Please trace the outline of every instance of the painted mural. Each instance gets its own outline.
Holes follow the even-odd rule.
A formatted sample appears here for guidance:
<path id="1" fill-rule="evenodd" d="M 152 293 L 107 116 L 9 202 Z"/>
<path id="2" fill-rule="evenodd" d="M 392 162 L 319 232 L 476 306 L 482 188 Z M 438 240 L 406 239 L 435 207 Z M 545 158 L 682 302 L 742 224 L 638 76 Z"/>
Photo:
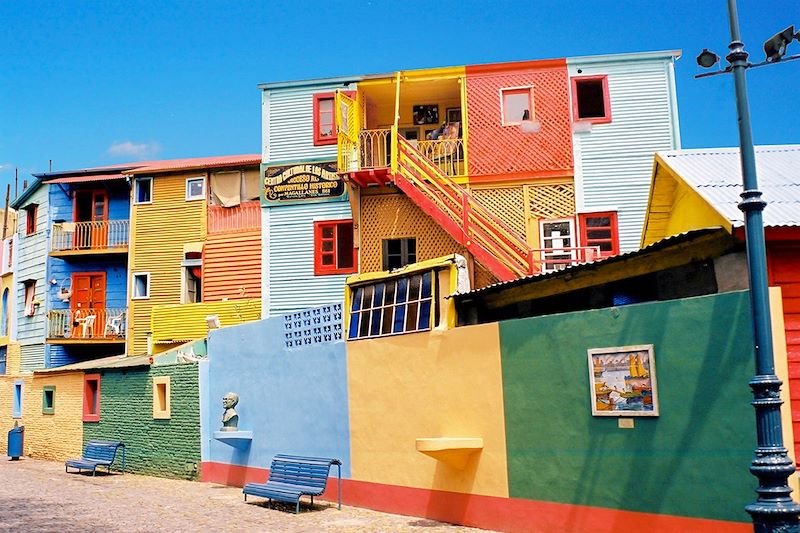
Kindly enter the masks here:
<path id="1" fill-rule="evenodd" d="M 588 356 L 590 375 L 590 386 L 592 401 L 592 415 L 597 416 L 658 416 L 658 406 L 653 345 L 630 346 L 588 349 Z"/>

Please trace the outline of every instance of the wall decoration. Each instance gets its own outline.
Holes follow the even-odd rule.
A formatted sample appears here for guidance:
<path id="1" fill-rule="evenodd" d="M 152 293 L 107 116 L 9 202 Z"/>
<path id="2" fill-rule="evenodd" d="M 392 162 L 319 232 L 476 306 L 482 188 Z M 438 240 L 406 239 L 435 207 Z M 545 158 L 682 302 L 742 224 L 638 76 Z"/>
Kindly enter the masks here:
<path id="1" fill-rule="evenodd" d="M 280 205 L 318 201 L 346 200 L 344 182 L 336 173 L 336 164 L 331 162 L 273 166 L 262 165 L 263 187 L 262 192 L 262 205 Z"/>
<path id="2" fill-rule="evenodd" d="M 439 109 L 437 104 L 431 105 L 413 105 L 413 116 L 414 124 L 420 125 L 431 124 L 438 124 L 439 120 Z"/>
<path id="3" fill-rule="evenodd" d="M 658 416 L 658 407 L 653 344 L 643 345 L 588 349 L 588 360 L 592 409 L 592 416 Z"/>
<path id="4" fill-rule="evenodd" d="M 460 107 L 453 108 L 446 108 L 446 117 L 448 123 L 461 122 L 462 112 Z"/>

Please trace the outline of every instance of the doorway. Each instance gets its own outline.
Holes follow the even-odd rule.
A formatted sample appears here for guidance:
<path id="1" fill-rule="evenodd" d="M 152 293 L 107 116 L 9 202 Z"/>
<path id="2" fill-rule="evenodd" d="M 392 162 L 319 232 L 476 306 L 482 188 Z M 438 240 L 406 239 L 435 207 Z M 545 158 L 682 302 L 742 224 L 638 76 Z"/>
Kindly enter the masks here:
<path id="1" fill-rule="evenodd" d="M 93 273 L 73 273 L 72 278 L 72 294 L 71 299 L 72 323 L 72 337 L 92 338 L 102 336 L 105 327 L 106 313 L 106 275 L 103 271 Z"/>
<path id="2" fill-rule="evenodd" d="M 108 193 L 103 190 L 83 190 L 75 192 L 74 209 L 74 221 L 78 223 L 75 230 L 74 241 L 75 248 L 84 249 L 105 248 L 108 244 Z"/>

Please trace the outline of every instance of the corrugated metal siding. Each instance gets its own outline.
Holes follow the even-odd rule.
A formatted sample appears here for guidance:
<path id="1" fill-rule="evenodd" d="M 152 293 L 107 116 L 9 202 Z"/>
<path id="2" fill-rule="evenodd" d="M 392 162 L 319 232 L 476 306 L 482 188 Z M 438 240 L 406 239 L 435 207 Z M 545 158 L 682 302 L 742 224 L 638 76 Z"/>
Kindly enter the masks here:
<path id="1" fill-rule="evenodd" d="M 41 343 L 37 344 L 31 344 L 20 346 L 20 371 L 24 372 L 45 367 L 45 345 Z"/>
<path id="2" fill-rule="evenodd" d="M 206 201 L 185 201 L 185 178 L 204 174 L 200 172 L 190 172 L 183 174 L 156 176 L 153 181 L 153 204 L 133 204 L 131 220 L 130 272 L 150 272 L 150 299 L 129 300 L 128 353 L 133 355 L 147 353 L 147 333 L 150 329 L 151 308 L 156 305 L 179 304 L 181 295 L 181 262 L 183 258 L 183 244 L 204 241 L 206 236 Z"/>
<path id="3" fill-rule="evenodd" d="M 573 134 L 576 195 L 579 211 L 603 210 L 616 207 L 618 211 L 620 248 L 623 252 L 638 248 L 640 240 L 648 196 L 655 151 L 676 148 L 675 143 L 677 138 L 673 116 L 674 89 L 670 77 L 671 60 L 663 59 L 585 64 L 568 60 L 569 76 L 608 75 L 612 122 L 607 124 L 595 124 L 590 132 Z"/>
<path id="4" fill-rule="evenodd" d="M 229 326 L 260 319 L 261 315 L 260 299 L 240 299 L 221 302 L 208 302 L 192 304 L 157 306 L 152 307 L 152 320 L 153 342 L 170 344 L 205 338 L 208 334 L 208 325 L 205 318 L 209 315 L 218 315 L 222 327 Z"/>
<path id="5" fill-rule="evenodd" d="M 255 231 L 209 234 L 203 252 L 203 260 L 202 289 L 204 302 L 219 301 L 225 298 L 261 298 L 261 233 L 260 229 Z"/>
<path id="6" fill-rule="evenodd" d="M 345 275 L 314 276 L 314 248 L 313 221 L 320 220 L 348 219 L 352 216 L 348 202 L 321 203 L 264 208 L 268 212 L 262 217 L 262 221 L 270 226 L 263 232 L 269 236 L 268 249 L 265 254 L 265 274 L 269 292 L 266 296 L 265 312 L 267 317 L 330 303 L 339 302 L 343 299 Z"/>
<path id="7" fill-rule="evenodd" d="M 37 232 L 30 236 L 25 235 L 27 218 L 24 212 L 18 217 L 18 238 L 16 287 L 17 331 L 17 339 L 25 348 L 22 355 L 21 367 L 25 369 L 44 366 L 44 345 L 46 316 L 47 310 L 45 303 L 46 289 L 45 279 L 46 275 L 48 217 L 48 185 L 43 185 L 34 192 L 25 205 L 33 203 L 38 204 L 37 217 Z M 35 298 L 43 304 L 36 306 L 34 317 L 24 317 L 24 284 L 21 282 L 28 279 L 36 280 Z"/>
<path id="8" fill-rule="evenodd" d="M 313 95 L 348 88 L 340 85 L 322 85 L 310 87 L 272 89 L 265 93 L 263 100 L 265 119 L 262 127 L 266 128 L 262 136 L 265 144 L 264 153 L 264 162 L 287 161 L 299 161 L 322 158 L 336 159 L 337 145 L 313 146 Z"/>

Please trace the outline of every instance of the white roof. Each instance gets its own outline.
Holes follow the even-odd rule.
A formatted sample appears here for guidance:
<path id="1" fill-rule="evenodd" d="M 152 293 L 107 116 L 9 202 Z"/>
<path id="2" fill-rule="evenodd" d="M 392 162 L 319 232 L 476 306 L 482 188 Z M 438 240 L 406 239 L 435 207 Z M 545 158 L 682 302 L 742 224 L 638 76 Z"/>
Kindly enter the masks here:
<path id="1" fill-rule="evenodd" d="M 658 152 L 662 159 L 682 178 L 699 192 L 711 205 L 736 226 L 743 226 L 744 214 L 737 208 L 743 188 L 739 148 L 718 148 L 665 151 Z M 800 145 L 756 146 L 756 160 L 758 188 L 767 204 L 763 216 L 765 226 L 800 226 Z"/>

